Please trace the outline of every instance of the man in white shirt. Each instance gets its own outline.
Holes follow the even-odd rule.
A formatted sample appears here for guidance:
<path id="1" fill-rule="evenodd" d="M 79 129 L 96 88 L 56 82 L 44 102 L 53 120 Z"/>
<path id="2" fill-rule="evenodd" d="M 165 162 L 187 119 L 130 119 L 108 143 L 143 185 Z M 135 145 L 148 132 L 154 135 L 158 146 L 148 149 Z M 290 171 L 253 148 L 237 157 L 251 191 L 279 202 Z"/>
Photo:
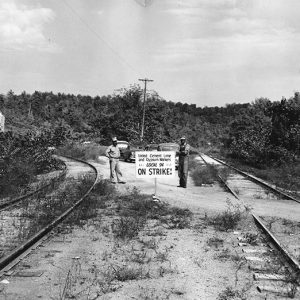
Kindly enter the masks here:
<path id="1" fill-rule="evenodd" d="M 117 138 L 115 136 L 112 140 L 112 145 L 110 145 L 106 151 L 106 155 L 109 159 L 110 167 L 110 177 L 111 183 L 116 184 L 116 177 L 118 182 L 119 183 L 125 184 L 125 181 L 122 180 L 122 174 L 120 170 L 119 161 L 120 155 L 120 151 L 117 144 L 118 144 Z"/>

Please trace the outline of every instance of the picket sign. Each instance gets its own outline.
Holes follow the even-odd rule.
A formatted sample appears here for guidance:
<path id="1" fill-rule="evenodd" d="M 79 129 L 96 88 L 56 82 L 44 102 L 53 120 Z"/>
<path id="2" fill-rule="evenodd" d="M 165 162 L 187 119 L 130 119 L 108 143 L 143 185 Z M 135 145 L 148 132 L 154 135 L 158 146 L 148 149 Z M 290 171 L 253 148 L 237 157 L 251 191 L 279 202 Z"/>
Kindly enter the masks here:
<path id="1" fill-rule="evenodd" d="M 137 151 L 136 154 L 136 178 L 154 178 L 155 186 L 155 192 L 154 196 L 156 197 L 157 191 L 157 178 L 166 178 L 175 176 L 175 151 Z"/>

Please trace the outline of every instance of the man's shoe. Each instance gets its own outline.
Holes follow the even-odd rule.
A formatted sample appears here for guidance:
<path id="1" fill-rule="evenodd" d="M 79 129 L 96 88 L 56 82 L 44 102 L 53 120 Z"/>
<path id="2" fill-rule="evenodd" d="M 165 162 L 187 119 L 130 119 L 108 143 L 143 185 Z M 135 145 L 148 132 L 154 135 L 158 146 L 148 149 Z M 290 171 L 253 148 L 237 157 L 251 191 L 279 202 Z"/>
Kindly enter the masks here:
<path id="1" fill-rule="evenodd" d="M 183 187 L 180 185 L 176 186 L 179 187 Z"/>
<path id="2" fill-rule="evenodd" d="M 112 184 L 116 184 L 116 182 L 111 182 Z"/>
<path id="3" fill-rule="evenodd" d="M 119 181 L 118 183 L 123 184 L 127 183 L 124 181 Z"/>

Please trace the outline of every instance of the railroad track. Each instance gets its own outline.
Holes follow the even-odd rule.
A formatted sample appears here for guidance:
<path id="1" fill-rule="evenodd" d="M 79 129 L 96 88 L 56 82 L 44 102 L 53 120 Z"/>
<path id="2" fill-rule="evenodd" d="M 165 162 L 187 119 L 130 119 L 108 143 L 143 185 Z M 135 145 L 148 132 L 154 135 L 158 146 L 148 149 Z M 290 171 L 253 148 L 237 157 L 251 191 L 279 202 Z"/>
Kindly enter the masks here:
<path id="1" fill-rule="evenodd" d="M 65 163 L 63 164 L 65 165 L 64 169 L 58 176 L 51 179 L 50 178 L 50 182 L 38 188 L 31 192 L 21 196 L 11 199 L 6 200 L 4 201 L 0 201 L 0 212 L 12 206 L 37 194 L 41 192 L 47 191 L 50 187 L 52 189 L 54 188 L 56 184 L 65 179 L 65 178 L 67 171 L 67 167 Z"/>
<path id="2" fill-rule="evenodd" d="M 257 283 L 257 287 L 258 291 L 266 293 L 274 293 L 286 297 L 294 298 L 299 288 L 300 280 L 300 266 L 299 262 L 300 256 L 300 224 L 289 220 L 271 217 L 260 217 L 256 212 L 254 207 L 252 214 L 255 223 L 263 236 L 263 240 L 267 241 L 268 246 L 263 249 L 258 247 L 254 247 L 242 236 L 238 237 L 239 241 L 244 253 L 250 269 L 253 270 L 253 276 Z M 213 158 L 207 155 L 199 154 L 205 164 L 210 165 L 215 165 L 219 172 L 219 179 L 229 192 L 246 208 L 253 205 L 255 201 L 266 201 L 267 204 L 272 205 L 277 201 L 283 206 L 283 200 L 288 207 L 291 202 L 298 207 L 299 200 L 292 197 L 250 174 L 246 173 L 235 168 L 218 159 Z M 293 233 L 283 230 L 282 232 L 273 225 L 277 222 L 286 223 L 289 225 L 296 223 L 298 225 Z M 222 173 L 225 174 L 222 178 Z M 230 173 L 228 171 L 229 167 Z"/>
<path id="3" fill-rule="evenodd" d="M 66 162 L 75 161 L 91 168 L 95 177 L 89 181 L 90 185 L 85 191 L 81 191 L 81 194 L 79 198 L 72 200 L 72 203 L 67 203 L 65 207 L 61 206 L 59 214 L 54 214 L 60 204 L 57 201 L 52 203 L 52 211 L 51 218 L 46 216 L 50 214 L 51 206 L 50 200 L 54 200 L 56 195 L 51 195 L 46 199 L 34 199 L 34 195 L 28 195 L 23 197 L 22 201 L 17 202 L 10 206 L 7 206 L 0 214 L 2 226 L 0 229 L 0 278 L 4 275 L 8 273 L 11 268 L 18 263 L 23 256 L 29 253 L 31 249 L 41 243 L 53 229 L 57 226 L 82 203 L 87 196 L 92 190 L 98 180 L 98 171 L 93 165 L 81 160 L 68 157 L 62 157 Z M 72 184 L 76 184 L 76 180 L 72 182 Z M 39 195 L 38 191 L 35 195 Z M 71 191 L 69 188 L 69 194 Z"/>

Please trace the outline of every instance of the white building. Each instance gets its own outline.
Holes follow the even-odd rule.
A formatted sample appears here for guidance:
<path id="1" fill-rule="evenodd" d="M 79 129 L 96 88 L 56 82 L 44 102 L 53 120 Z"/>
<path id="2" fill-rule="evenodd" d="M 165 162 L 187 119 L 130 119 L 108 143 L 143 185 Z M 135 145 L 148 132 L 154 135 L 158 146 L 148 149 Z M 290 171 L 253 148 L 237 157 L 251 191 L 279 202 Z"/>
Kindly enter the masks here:
<path id="1" fill-rule="evenodd" d="M 5 117 L 1 112 L 0 110 L 0 132 L 4 132 L 5 121 Z"/>

